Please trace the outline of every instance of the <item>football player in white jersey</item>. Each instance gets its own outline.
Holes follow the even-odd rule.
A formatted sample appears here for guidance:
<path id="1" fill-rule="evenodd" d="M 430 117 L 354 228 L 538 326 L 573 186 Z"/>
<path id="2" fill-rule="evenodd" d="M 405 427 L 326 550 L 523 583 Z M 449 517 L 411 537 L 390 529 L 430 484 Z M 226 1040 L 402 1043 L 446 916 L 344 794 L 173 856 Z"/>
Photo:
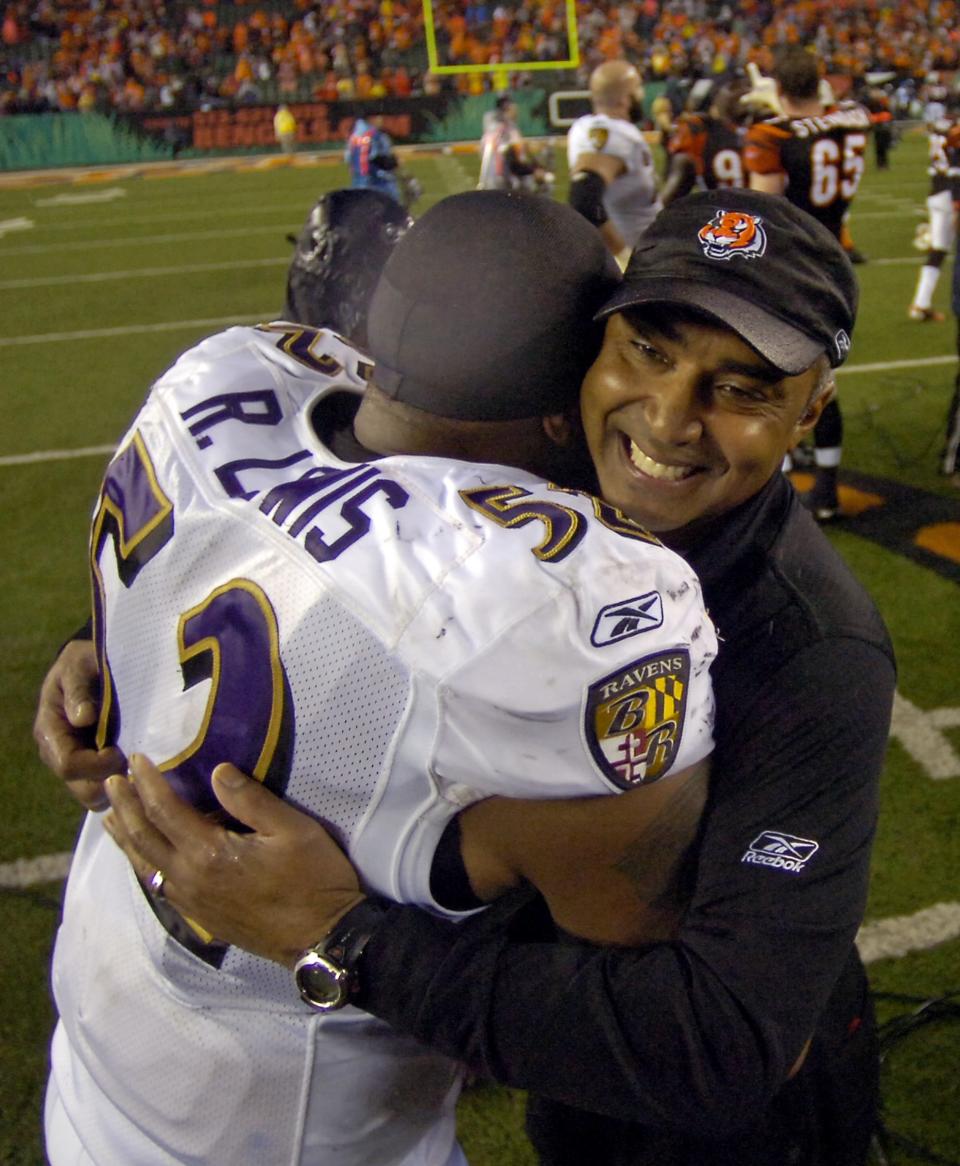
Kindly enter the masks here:
<path id="1" fill-rule="evenodd" d="M 480 152 L 481 156 L 478 189 L 495 190 L 510 190 L 536 192 L 552 183 L 553 177 L 533 155 L 516 122 L 517 108 L 511 97 L 505 94 L 496 99 L 495 108 L 484 115 Z"/>
<path id="2" fill-rule="evenodd" d="M 344 188 L 326 192 L 318 198 L 294 242 L 295 248 L 287 273 L 283 319 L 328 329 L 364 347 L 370 300 L 387 257 L 413 220 L 393 198 L 383 192 L 365 188 Z M 75 799 L 87 809 L 103 809 L 107 804 L 102 780 L 125 765 L 124 757 L 112 744 L 97 749 L 90 733 L 98 718 L 99 677 L 90 643 L 91 632 L 89 620 L 62 648 L 42 685 L 33 730 L 41 761 L 65 782 Z"/>
<path id="3" fill-rule="evenodd" d="M 574 208 L 599 229 L 610 251 L 617 256 L 628 253 L 662 208 L 658 193 L 658 181 L 653 155 L 642 133 L 634 123 L 641 116 L 643 91 L 639 74 L 634 66 L 622 59 L 599 65 L 590 76 L 590 89 L 593 112 L 576 120 L 567 133 L 567 147 L 570 181 L 568 200 Z"/>
<path id="4" fill-rule="evenodd" d="M 594 940 L 628 942 L 670 921 L 659 906 L 696 828 L 712 741 L 711 661 L 717 646 L 692 569 L 645 531 L 599 500 L 543 480 L 572 477 L 582 462 L 578 442 L 568 448 L 580 383 L 601 338 L 592 317 L 617 280 L 599 237 L 567 208 L 543 199 L 476 191 L 440 202 L 398 242 L 371 303 L 368 341 L 377 366 L 336 333 L 283 322 L 229 330 L 192 348 L 157 382 L 108 468 L 91 526 L 94 635 L 103 683 L 97 742 L 156 759 L 172 787 L 193 805 L 216 813 L 210 771 L 226 757 L 252 772 L 270 789 L 332 825 L 373 892 L 462 916 L 523 878 L 541 888 L 560 923 Z M 461 1068 L 317 989 L 335 953 L 305 953 L 298 995 L 284 968 L 223 944 L 174 911 L 176 886 L 157 874 L 141 885 L 97 814 L 87 816 L 71 868 L 52 974 L 59 1013 L 46 1109 L 50 1163 L 195 1163 L 444 1166 L 462 1162 L 453 1125 Z M 666 819 L 677 837 L 659 840 L 660 877 L 642 886 L 614 862 Z M 461 855 L 450 826 L 460 808 L 488 799 L 496 821 Z M 504 828 L 501 795 L 518 800 L 513 828 Z"/>

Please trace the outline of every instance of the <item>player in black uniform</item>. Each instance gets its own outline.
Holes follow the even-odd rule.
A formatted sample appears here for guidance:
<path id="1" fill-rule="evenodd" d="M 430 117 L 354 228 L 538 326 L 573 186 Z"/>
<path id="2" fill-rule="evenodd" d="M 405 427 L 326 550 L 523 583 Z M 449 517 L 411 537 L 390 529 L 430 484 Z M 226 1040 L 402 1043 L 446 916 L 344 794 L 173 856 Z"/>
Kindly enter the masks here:
<path id="1" fill-rule="evenodd" d="M 780 53 L 774 72 L 783 114 L 749 127 L 743 157 L 751 189 L 782 195 L 820 221 L 840 241 L 846 215 L 860 183 L 865 164 L 864 155 L 872 123 L 868 110 L 858 103 L 844 102 L 828 107 L 819 98 L 820 69 L 817 57 L 804 48 L 792 47 Z M 818 521 L 830 521 L 840 515 L 837 481 L 842 454 L 843 418 L 835 397 L 821 418 L 814 435 L 815 484 L 808 501 Z"/>
<path id="2" fill-rule="evenodd" d="M 718 711 L 715 766 L 686 912 L 674 939 L 637 950 L 605 950 L 553 936 L 534 905 L 514 900 L 457 926 L 404 906 L 383 907 L 371 928 L 346 909 L 359 893 L 349 865 L 313 820 L 297 818 L 254 782 L 221 792 L 235 814 L 258 829 L 242 846 L 259 852 L 237 863 L 209 840 L 209 825 L 191 814 L 167 816 L 151 795 L 152 820 L 177 840 L 155 850 L 156 826 L 144 821 L 138 833 L 181 894 L 219 936 L 259 937 L 258 952 L 283 960 L 333 927 L 358 1005 L 488 1075 L 538 1095 L 530 1123 L 542 1160 L 552 1166 L 757 1166 L 793 1162 L 814 1166 L 863 1166 L 873 1123 L 877 1062 L 865 975 L 853 941 L 864 909 L 871 842 L 895 680 L 890 645 L 878 613 L 778 471 L 783 454 L 798 437 L 793 423 L 829 388 L 829 368 L 842 361 L 857 299 L 853 271 L 830 233 L 782 200 L 731 190 L 691 195 L 664 209 L 634 254 L 614 302 L 602 353 L 587 379 L 585 415 L 603 486 L 695 565 L 723 640 L 713 674 Z M 787 343 L 775 358 L 806 372 L 791 378 L 760 354 L 774 331 Z M 127 784 L 111 782 L 126 815 L 133 812 Z"/>
<path id="3" fill-rule="evenodd" d="M 747 79 L 735 78 L 716 82 L 711 89 L 705 112 L 687 111 L 680 116 L 667 143 L 667 150 L 670 160 L 667 175 L 661 191 L 661 200 L 665 205 L 695 189 L 739 188 L 747 185 L 741 155 L 745 128 L 737 122 L 739 101 L 748 88 Z"/>
<path id="4" fill-rule="evenodd" d="M 942 265 L 953 244 L 955 235 L 956 205 L 960 197 L 960 124 L 948 117 L 941 117 L 928 126 L 930 192 L 926 200 L 928 215 L 927 231 L 929 235 L 928 251 L 919 275 L 914 295 L 908 313 L 910 319 L 919 322 L 944 322 L 945 315 L 931 306 L 938 282 Z"/>

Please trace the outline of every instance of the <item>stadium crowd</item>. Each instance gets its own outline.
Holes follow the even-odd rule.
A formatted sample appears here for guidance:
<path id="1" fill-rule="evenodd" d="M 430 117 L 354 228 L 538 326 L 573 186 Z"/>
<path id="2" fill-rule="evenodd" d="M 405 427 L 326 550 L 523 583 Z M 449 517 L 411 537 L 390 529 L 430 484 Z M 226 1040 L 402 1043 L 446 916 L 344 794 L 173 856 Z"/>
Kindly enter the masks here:
<path id="1" fill-rule="evenodd" d="M 8 0 L 0 29 L 0 113 L 64 110 L 153 110 L 306 99 L 330 101 L 402 98 L 447 87 L 480 94 L 494 84 L 491 72 L 435 77 L 428 72 L 423 5 L 415 0 L 281 0 L 221 3 L 212 0 L 108 0 L 59 4 L 51 0 Z M 710 76 L 753 60 L 766 69 L 773 46 L 786 43 L 813 44 L 829 72 L 862 79 L 869 71 L 894 71 L 899 81 L 920 83 L 931 71 L 955 71 L 960 51 L 960 25 L 956 0 L 749 0 L 736 4 L 720 0 L 577 0 L 581 82 L 600 61 L 625 57 L 634 61 L 647 81 Z M 531 81 L 534 74 L 510 67 L 525 61 L 565 60 L 569 55 L 565 5 L 556 0 L 438 0 L 431 8 L 441 62 L 458 65 L 504 64 L 514 88 Z"/>

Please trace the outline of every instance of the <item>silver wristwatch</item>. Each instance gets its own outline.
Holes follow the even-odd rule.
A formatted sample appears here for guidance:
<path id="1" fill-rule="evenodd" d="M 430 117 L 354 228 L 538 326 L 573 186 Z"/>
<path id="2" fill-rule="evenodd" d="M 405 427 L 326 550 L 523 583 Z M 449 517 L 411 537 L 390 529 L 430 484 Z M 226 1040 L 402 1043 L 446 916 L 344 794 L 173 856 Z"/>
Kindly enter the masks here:
<path id="1" fill-rule="evenodd" d="M 347 1005 L 358 989 L 357 964 L 368 941 L 383 919 L 389 904 L 384 900 L 368 897 L 347 912 L 324 939 L 300 954 L 294 968 L 295 983 L 302 999 L 314 1009 L 323 1013 L 335 1011 Z"/>

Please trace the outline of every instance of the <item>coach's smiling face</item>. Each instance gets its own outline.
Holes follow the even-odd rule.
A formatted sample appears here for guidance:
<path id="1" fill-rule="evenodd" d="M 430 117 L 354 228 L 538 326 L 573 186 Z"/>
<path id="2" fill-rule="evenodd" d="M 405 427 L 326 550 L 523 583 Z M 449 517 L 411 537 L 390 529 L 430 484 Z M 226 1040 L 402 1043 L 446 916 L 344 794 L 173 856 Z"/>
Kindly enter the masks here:
<path id="1" fill-rule="evenodd" d="M 604 498 L 671 544 L 680 545 L 704 523 L 728 511 L 757 493 L 779 468 L 786 452 L 811 431 L 833 391 L 829 389 L 814 397 L 825 360 L 796 376 L 785 376 L 761 357 L 731 330 L 702 317 L 661 305 L 611 316 L 601 351 L 584 382 L 581 405 L 586 435 Z"/>

